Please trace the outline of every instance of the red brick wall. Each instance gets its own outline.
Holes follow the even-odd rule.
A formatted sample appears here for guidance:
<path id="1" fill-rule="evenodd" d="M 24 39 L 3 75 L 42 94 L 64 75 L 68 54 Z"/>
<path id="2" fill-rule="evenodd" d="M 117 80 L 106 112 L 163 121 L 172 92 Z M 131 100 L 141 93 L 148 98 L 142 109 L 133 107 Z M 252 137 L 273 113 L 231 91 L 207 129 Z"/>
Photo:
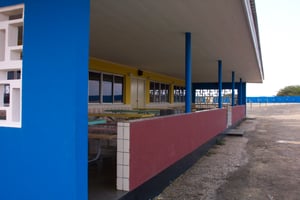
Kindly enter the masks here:
<path id="1" fill-rule="evenodd" d="M 165 117 L 149 119 L 150 120 L 140 121 L 130 123 L 130 190 L 132 190 L 159 173 L 174 163 L 199 147 L 221 132 L 226 128 L 226 109 L 217 109 L 213 110 Z"/>

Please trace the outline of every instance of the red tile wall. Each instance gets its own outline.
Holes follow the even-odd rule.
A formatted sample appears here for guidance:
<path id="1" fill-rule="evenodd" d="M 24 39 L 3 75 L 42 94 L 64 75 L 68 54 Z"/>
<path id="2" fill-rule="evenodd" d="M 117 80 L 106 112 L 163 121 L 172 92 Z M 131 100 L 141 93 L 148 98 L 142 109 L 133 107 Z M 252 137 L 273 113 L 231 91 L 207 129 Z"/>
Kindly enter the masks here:
<path id="1" fill-rule="evenodd" d="M 208 141 L 226 129 L 226 109 L 218 109 L 212 110 L 171 116 L 151 119 L 142 121 L 138 121 L 130 123 L 130 190 L 132 190 L 148 180 L 162 171 L 180 159 L 192 152 L 200 146 Z"/>

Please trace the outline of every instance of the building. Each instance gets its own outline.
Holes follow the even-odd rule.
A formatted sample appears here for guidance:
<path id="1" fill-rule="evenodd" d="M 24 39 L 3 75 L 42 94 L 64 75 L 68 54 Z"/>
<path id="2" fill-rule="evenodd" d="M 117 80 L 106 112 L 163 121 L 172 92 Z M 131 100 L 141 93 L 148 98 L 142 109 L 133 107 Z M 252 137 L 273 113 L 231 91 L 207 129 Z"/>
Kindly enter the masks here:
<path id="1" fill-rule="evenodd" d="M 0 2 L 0 127 L 0 173 L 0 199 L 87 199 L 88 193 L 87 161 L 88 147 L 87 113 L 102 112 L 107 109 L 151 108 L 185 110 L 184 114 L 118 123 L 118 133 L 117 172 L 116 189 L 124 191 L 134 191 L 154 180 L 158 176 L 208 143 L 227 128 L 245 117 L 246 83 L 259 83 L 263 81 L 263 71 L 256 14 L 254 0 L 206 1 L 163 1 L 131 0 L 127 1 L 95 0 L 59 1 L 7 0 Z M 197 90 L 218 90 L 218 109 L 201 112 L 192 112 Z M 238 94 L 238 106 L 234 104 L 228 109 L 222 107 L 222 89 L 232 90 L 232 103 Z"/>

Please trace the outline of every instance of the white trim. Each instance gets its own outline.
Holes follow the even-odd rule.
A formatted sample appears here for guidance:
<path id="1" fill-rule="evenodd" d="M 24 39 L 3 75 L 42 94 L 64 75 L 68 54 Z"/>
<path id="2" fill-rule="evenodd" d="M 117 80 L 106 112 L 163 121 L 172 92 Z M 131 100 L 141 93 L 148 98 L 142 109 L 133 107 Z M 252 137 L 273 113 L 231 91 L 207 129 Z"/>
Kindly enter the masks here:
<path id="1" fill-rule="evenodd" d="M 22 66 L 23 66 L 21 54 L 23 50 L 23 45 L 18 45 L 18 37 L 19 32 L 18 27 L 24 27 L 24 4 L 18 4 L 20 5 L 11 6 L 0 8 L 0 28 L 4 33 L 2 44 L 4 43 L 4 49 L 1 50 L 0 71 L 0 86 L 4 89 L 5 85 L 9 85 L 9 105 L 6 107 L 4 107 L 4 91 L 2 90 L 0 95 L 1 101 L 0 110 L 4 110 L 6 119 L 0 120 L 0 127 L 8 127 L 21 128 L 22 123 Z M 16 79 L 8 80 L 7 75 L 8 71 L 20 71 L 21 75 L 20 79 Z M 21 14 L 20 18 L 9 20 L 10 16 L 18 15 Z"/>
<path id="2" fill-rule="evenodd" d="M 130 179 L 130 123 L 128 123 L 118 122 L 117 127 L 117 171 L 116 186 L 117 190 L 128 191 L 129 191 L 130 187 L 129 183 Z"/>
<path id="3" fill-rule="evenodd" d="M 24 9 L 24 4 L 18 4 L 16 5 L 3 7 L 1 8 L 0 6 L 0 11 L 1 13 L 6 12 L 11 12 L 13 10 Z"/>
<path id="4" fill-rule="evenodd" d="M 243 3 L 246 12 L 246 16 L 248 20 L 249 28 L 250 29 L 253 42 L 253 43 L 255 50 L 257 62 L 260 69 L 260 74 L 262 81 L 264 78 L 262 64 L 260 48 L 259 44 L 258 35 L 258 31 L 254 22 L 252 9 L 251 7 L 250 0 L 244 0 Z"/>

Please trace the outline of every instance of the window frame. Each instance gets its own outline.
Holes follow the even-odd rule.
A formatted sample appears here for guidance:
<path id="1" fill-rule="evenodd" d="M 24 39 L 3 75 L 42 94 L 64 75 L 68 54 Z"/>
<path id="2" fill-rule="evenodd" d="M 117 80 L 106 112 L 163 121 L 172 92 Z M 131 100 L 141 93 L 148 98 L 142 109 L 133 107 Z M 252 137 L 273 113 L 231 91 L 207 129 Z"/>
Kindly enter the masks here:
<path id="1" fill-rule="evenodd" d="M 164 82 L 160 82 L 151 80 L 150 82 L 149 89 L 149 102 L 152 103 L 170 103 L 170 84 Z M 153 86 L 155 87 L 152 87 Z"/>
<path id="2" fill-rule="evenodd" d="M 184 86 L 182 86 L 174 85 L 173 87 L 174 93 L 173 91 L 174 103 L 185 103 L 185 92 L 186 90 Z"/>
<path id="3" fill-rule="evenodd" d="M 124 94 L 125 80 L 124 75 L 109 73 L 104 72 L 100 71 L 89 70 L 89 76 L 88 81 L 90 81 L 90 73 L 94 73 L 99 74 L 99 80 L 98 78 L 99 85 L 98 83 L 99 91 L 99 100 L 97 101 L 90 101 L 90 96 L 88 93 L 88 103 L 91 104 L 124 104 Z M 110 100 L 106 100 L 104 99 L 105 87 L 104 80 L 104 76 L 111 76 L 111 81 L 110 92 L 111 96 L 107 98 Z M 121 97 L 119 101 L 116 100 L 115 93 L 115 87 L 116 81 L 115 83 L 116 78 L 115 77 L 122 79 L 121 93 Z M 90 92 L 90 84 L 88 84 L 88 92 Z"/>

